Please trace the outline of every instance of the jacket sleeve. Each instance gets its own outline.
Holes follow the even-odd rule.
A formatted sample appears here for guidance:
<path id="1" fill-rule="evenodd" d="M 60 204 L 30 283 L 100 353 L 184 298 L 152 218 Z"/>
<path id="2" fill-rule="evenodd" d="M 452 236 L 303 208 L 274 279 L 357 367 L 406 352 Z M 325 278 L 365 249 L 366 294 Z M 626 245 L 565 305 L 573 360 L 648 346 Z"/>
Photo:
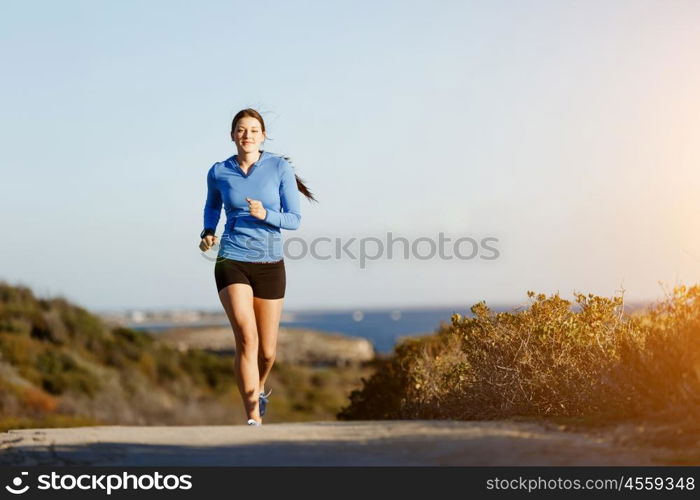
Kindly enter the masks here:
<path id="1" fill-rule="evenodd" d="M 281 174 L 280 188 L 279 190 L 281 206 L 282 211 L 280 212 L 266 208 L 266 215 L 264 221 L 274 226 L 282 229 L 293 230 L 298 228 L 301 220 L 300 205 L 300 196 L 293 168 L 286 160 L 282 159 L 280 164 Z"/>
<path id="2" fill-rule="evenodd" d="M 214 173 L 215 165 L 210 168 L 210 169 L 207 175 L 207 196 L 203 212 L 203 226 L 205 229 L 209 228 L 215 231 L 221 215 L 222 201 L 221 193 L 217 187 Z"/>

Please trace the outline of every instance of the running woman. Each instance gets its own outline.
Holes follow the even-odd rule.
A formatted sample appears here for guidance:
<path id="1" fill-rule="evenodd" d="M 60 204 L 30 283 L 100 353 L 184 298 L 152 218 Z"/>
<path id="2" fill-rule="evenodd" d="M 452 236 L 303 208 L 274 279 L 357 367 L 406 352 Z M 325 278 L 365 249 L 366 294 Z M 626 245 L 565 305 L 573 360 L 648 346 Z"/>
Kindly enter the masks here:
<path id="1" fill-rule="evenodd" d="M 295 173 L 287 157 L 260 149 L 267 137 L 263 118 L 256 110 L 249 108 L 240 111 L 233 117 L 230 135 L 237 148 L 237 154 L 212 166 L 207 173 L 207 196 L 204 208 L 204 228 L 200 235 L 200 250 L 207 251 L 217 242 L 216 230 L 221 213 L 222 203 L 226 213 L 226 221 L 214 269 L 215 280 L 219 297 L 231 325 L 235 339 L 235 374 L 238 387 L 244 403 L 249 425 L 260 426 L 271 391 L 266 394 L 264 388 L 275 359 L 278 332 L 286 286 L 286 275 L 282 249 L 281 229 L 296 230 L 300 225 L 301 217 L 299 191 L 310 200 L 316 200 L 300 178 Z"/>

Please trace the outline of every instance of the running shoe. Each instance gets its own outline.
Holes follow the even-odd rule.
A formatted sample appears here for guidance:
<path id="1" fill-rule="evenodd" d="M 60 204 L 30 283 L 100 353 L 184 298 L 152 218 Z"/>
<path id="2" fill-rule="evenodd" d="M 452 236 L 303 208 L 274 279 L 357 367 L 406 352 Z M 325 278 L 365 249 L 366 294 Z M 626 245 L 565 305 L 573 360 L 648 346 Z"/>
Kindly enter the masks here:
<path id="1" fill-rule="evenodd" d="M 261 426 L 262 424 L 253 419 L 249 419 L 247 422 L 247 425 L 252 426 Z"/>
<path id="2" fill-rule="evenodd" d="M 269 403 L 268 398 L 271 393 L 271 389 L 266 395 L 264 392 L 260 392 L 259 399 L 259 407 L 260 417 L 264 416 L 266 409 L 266 405 Z"/>

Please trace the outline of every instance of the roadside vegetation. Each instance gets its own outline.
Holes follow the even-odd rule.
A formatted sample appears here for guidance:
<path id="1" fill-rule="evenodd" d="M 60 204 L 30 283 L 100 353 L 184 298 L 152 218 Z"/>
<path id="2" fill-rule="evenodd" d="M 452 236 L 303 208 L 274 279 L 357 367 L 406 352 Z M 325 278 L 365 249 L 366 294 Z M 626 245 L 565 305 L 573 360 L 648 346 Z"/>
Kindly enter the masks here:
<path id="1" fill-rule="evenodd" d="M 352 392 L 348 404 L 338 414 L 338 419 L 447 419 L 470 420 L 497 419 L 545 419 L 575 428 L 592 428 L 628 422 L 645 431 L 639 437 L 663 445 L 697 443 L 700 435 L 700 287 L 682 285 L 645 310 L 630 314 L 624 313 L 622 296 L 610 298 L 576 293 L 574 304 L 556 294 L 549 296 L 528 291 L 529 305 L 519 310 L 494 314 L 483 301 L 471 306 L 472 318 L 455 314 L 431 336 L 407 340 L 396 346 L 392 357 L 381 361 L 371 377 L 362 379 L 362 387 Z"/>
<path id="2" fill-rule="evenodd" d="M 182 352 L 157 342 L 151 334 L 126 328 L 110 328 L 100 318 L 60 297 L 49 299 L 36 298 L 30 288 L 0 283 L 0 431 L 19 428 L 56 427 L 115 424 L 158 425 L 241 424 L 245 422 L 241 399 L 234 378 L 234 357 L 194 349 Z M 361 376 L 368 376 L 372 369 L 368 366 L 321 367 L 276 363 L 266 385 L 273 390 L 273 398 L 264 422 L 318 420 L 334 420 L 337 412 L 347 401 L 347 393 L 359 386 Z"/>

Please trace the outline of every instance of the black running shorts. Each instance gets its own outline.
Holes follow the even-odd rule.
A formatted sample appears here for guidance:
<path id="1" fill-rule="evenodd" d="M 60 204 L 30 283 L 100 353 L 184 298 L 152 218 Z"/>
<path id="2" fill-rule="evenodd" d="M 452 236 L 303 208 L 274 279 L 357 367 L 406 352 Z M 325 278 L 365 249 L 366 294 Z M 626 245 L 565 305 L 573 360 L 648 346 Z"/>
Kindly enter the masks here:
<path id="1" fill-rule="evenodd" d="M 284 260 L 273 262 L 247 262 L 224 258 L 219 256 L 216 261 L 214 271 L 217 288 L 219 292 L 224 288 L 233 283 L 244 283 L 252 287 L 254 297 L 266 299 L 278 299 L 284 297 L 286 285 L 286 276 Z"/>

